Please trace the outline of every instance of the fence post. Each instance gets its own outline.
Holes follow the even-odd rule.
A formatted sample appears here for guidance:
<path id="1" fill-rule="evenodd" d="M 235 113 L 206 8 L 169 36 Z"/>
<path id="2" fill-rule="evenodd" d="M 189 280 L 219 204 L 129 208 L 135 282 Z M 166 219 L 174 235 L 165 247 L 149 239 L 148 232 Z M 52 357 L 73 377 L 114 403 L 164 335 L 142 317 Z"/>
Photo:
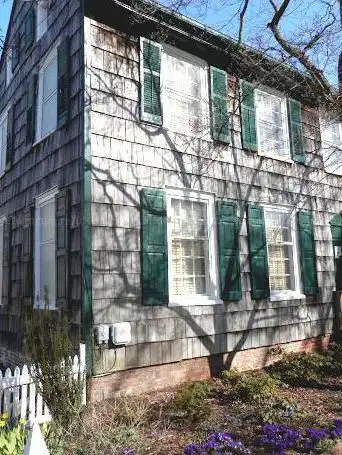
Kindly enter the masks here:
<path id="1" fill-rule="evenodd" d="M 30 429 L 27 441 L 25 447 L 24 451 L 24 455 L 50 455 L 42 434 L 38 423 L 34 422 Z"/>

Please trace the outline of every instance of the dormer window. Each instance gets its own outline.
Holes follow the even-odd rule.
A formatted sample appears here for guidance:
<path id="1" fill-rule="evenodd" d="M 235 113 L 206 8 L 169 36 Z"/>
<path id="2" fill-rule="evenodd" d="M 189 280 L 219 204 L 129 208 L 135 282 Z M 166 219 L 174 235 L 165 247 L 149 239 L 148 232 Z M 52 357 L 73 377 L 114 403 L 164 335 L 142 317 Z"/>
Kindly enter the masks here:
<path id="1" fill-rule="evenodd" d="M 10 81 L 11 81 L 13 76 L 12 63 L 12 47 L 8 48 L 6 58 L 6 85 L 9 85 Z"/>
<path id="2" fill-rule="evenodd" d="M 47 0 L 39 0 L 37 6 L 37 28 L 36 33 L 37 41 L 46 33 L 47 29 L 48 4 Z"/>
<path id="3" fill-rule="evenodd" d="M 322 118 L 321 121 L 322 143 L 321 147 L 325 170 L 329 173 L 332 173 L 338 175 L 342 175 L 342 123 L 335 119 L 329 118 Z"/>

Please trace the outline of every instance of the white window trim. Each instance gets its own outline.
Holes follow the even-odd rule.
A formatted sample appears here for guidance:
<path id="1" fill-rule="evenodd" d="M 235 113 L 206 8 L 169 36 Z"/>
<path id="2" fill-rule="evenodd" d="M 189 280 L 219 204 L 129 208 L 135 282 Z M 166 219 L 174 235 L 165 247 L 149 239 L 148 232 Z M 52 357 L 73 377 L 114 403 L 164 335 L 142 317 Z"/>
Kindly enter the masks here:
<path id="1" fill-rule="evenodd" d="M 47 31 L 47 26 L 48 8 L 48 4 L 47 0 L 38 0 L 37 5 L 37 13 L 36 34 L 36 41 L 38 42 L 44 35 Z M 43 25 L 45 22 L 45 27 L 43 30 Z"/>
<path id="2" fill-rule="evenodd" d="M 161 47 L 161 71 L 160 75 L 161 81 L 161 100 L 163 124 L 164 129 L 175 134 L 190 136 L 194 138 L 199 138 L 208 141 L 212 141 L 210 122 L 209 90 L 209 65 L 205 60 L 174 47 L 164 43 Z M 172 111 L 169 105 L 166 91 L 164 83 L 165 83 L 165 74 L 168 70 L 167 65 L 167 55 L 171 55 L 174 57 L 202 67 L 203 71 L 201 71 L 201 108 L 202 106 L 201 118 L 205 120 L 206 128 L 196 134 L 189 131 L 187 133 L 175 131 L 171 128 L 169 121 L 172 116 Z"/>
<path id="3" fill-rule="evenodd" d="M 340 150 L 342 160 L 342 141 L 341 144 L 341 148 L 339 148 L 335 145 L 329 142 L 325 137 L 325 130 L 326 128 L 325 123 L 329 118 L 327 114 L 321 112 L 319 119 L 320 128 L 321 136 L 321 154 L 323 161 L 324 169 L 326 173 L 338 176 L 342 176 L 342 165 L 338 166 L 341 170 L 336 169 L 332 170 L 329 166 L 326 165 L 326 158 L 324 150 L 325 147 L 333 147 Z M 341 140 L 342 138 L 342 122 L 335 122 L 338 124 Z"/>
<path id="4" fill-rule="evenodd" d="M 6 87 L 9 85 L 13 77 L 12 64 L 12 46 L 8 47 L 6 55 Z"/>
<path id="5" fill-rule="evenodd" d="M 170 291 L 169 306 L 198 306 L 205 305 L 222 304 L 220 297 L 219 285 L 218 264 L 217 234 L 215 210 L 215 199 L 213 194 L 193 190 L 170 188 L 166 188 L 167 220 L 168 258 L 168 271 L 169 289 L 172 290 L 172 222 L 170 214 L 171 212 L 171 199 L 175 197 L 183 199 L 188 199 L 208 203 L 208 209 L 207 213 L 208 217 L 209 259 L 208 270 L 209 274 L 208 279 L 209 295 L 172 295 Z"/>
<path id="6" fill-rule="evenodd" d="M 6 120 L 6 140 L 5 159 L 4 167 L 2 169 L 1 166 L 1 160 L 2 158 L 0 153 L 0 178 L 5 174 L 6 170 L 6 154 L 7 144 L 8 126 L 8 114 L 10 107 L 11 106 L 7 106 L 1 114 L 0 117 L 0 125 L 5 118 Z M 1 146 L 2 148 L 2 143 Z"/>
<path id="7" fill-rule="evenodd" d="M 280 92 L 270 88 L 262 86 L 259 86 L 254 89 L 254 97 L 256 120 L 256 128 L 258 151 L 258 155 L 263 156 L 281 161 L 291 163 L 295 163 L 291 157 L 290 138 L 288 120 L 287 103 L 287 99 L 285 95 Z M 259 123 L 260 109 L 258 108 L 257 97 L 257 93 L 261 93 L 265 95 L 276 97 L 281 99 L 281 104 L 283 119 L 283 128 L 285 145 L 285 149 L 288 153 L 289 158 L 285 158 L 278 154 L 276 150 L 272 153 L 265 153 L 260 150 L 260 130 Z"/>
<path id="8" fill-rule="evenodd" d="M 0 258 L 0 278 L 1 276 L 0 285 L 0 308 L 2 305 L 2 300 L 3 280 L 3 258 L 4 238 L 4 233 L 3 229 L 6 218 L 7 217 L 4 216 L 0 217 L 0 221 L 1 231 L 0 231 L 2 234 L 0 237 L 0 250 L 2 253 L 1 257 Z"/>
<path id="9" fill-rule="evenodd" d="M 34 247 L 35 251 L 34 258 L 35 283 L 34 296 L 34 309 L 46 309 L 45 304 L 41 304 L 41 302 L 36 298 L 39 294 L 40 286 L 40 243 L 36 240 L 40 239 L 40 229 L 39 218 L 37 215 L 37 210 L 44 206 L 47 203 L 54 201 L 55 197 L 58 192 L 58 188 L 55 187 L 47 191 L 36 197 L 35 204 L 35 237 Z M 56 310 L 56 301 L 52 302 L 49 302 L 48 310 Z"/>
<path id="10" fill-rule="evenodd" d="M 38 82 L 37 110 L 36 129 L 36 137 L 33 146 L 37 145 L 39 143 L 45 139 L 57 130 L 57 104 L 56 107 L 56 122 L 55 127 L 46 133 L 41 137 L 42 119 L 42 97 L 43 99 L 42 87 L 43 71 L 53 59 L 57 58 L 57 72 L 58 70 L 58 45 L 56 45 L 45 58 L 39 69 Z M 58 74 L 56 74 L 57 83 L 58 85 Z M 58 92 L 58 86 L 57 88 L 57 94 Z"/>
<path id="11" fill-rule="evenodd" d="M 298 238 L 297 215 L 297 210 L 290 207 L 285 206 L 269 205 L 263 205 L 265 220 L 266 237 L 267 253 L 267 257 L 269 261 L 267 231 L 266 212 L 278 212 L 288 213 L 291 218 L 291 229 L 293 236 L 293 246 L 292 250 L 293 260 L 293 267 L 295 286 L 295 290 L 283 291 L 271 291 L 270 296 L 270 301 L 277 301 L 294 300 L 303 299 L 307 298 L 303 292 L 301 280 L 300 263 L 300 256 L 298 248 L 298 244 L 299 240 Z"/>

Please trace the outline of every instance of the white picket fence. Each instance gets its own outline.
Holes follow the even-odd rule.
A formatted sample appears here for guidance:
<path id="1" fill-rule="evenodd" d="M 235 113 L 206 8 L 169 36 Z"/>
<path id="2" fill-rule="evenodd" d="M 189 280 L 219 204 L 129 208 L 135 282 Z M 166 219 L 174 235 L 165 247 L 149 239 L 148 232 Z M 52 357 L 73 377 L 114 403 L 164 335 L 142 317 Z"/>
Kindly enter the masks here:
<path id="1" fill-rule="evenodd" d="M 47 407 L 43 401 L 41 394 L 38 392 L 33 370 L 24 365 L 22 369 L 15 367 L 13 374 L 11 370 L 7 369 L 3 375 L 0 370 L 0 415 L 6 412 L 13 418 L 20 418 L 24 419 L 31 424 L 35 422 L 40 423 L 51 421 L 51 416 Z M 72 371 L 75 379 L 77 378 L 83 381 L 84 386 L 83 395 L 83 399 L 84 405 L 86 400 L 86 385 L 85 376 L 86 372 L 85 361 L 85 345 L 81 343 L 79 355 L 72 358 L 73 362 Z"/>

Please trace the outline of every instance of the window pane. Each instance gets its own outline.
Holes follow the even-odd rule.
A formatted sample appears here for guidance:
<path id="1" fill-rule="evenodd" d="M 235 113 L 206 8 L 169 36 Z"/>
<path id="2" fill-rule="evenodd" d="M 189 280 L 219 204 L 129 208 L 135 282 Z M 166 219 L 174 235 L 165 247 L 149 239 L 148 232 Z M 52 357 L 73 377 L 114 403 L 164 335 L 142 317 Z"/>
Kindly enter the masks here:
<path id="1" fill-rule="evenodd" d="M 278 97 L 264 93 L 256 92 L 257 107 L 260 150 L 265 153 L 270 154 L 276 154 L 285 157 L 290 157 L 289 148 L 285 136 L 284 125 L 286 121 L 282 107 L 282 99 Z"/>
<path id="2" fill-rule="evenodd" d="M 40 301 L 47 305 L 47 298 L 49 304 L 53 304 L 55 301 L 55 288 L 56 284 L 55 277 L 55 247 L 54 243 L 49 243 L 45 244 L 42 244 L 40 250 Z"/>
<path id="3" fill-rule="evenodd" d="M 44 70 L 43 81 L 43 101 L 45 101 L 52 95 L 57 91 L 57 58 L 54 58 L 47 66 Z"/>
<path id="4" fill-rule="evenodd" d="M 294 274 L 293 232 L 292 234 L 291 214 L 289 213 L 270 211 L 266 211 L 266 220 L 268 251 L 269 274 L 271 291 L 287 291 L 296 289 Z"/>
<path id="5" fill-rule="evenodd" d="M 51 97 L 50 97 L 48 101 L 43 104 L 42 109 L 42 120 L 41 135 L 43 136 L 48 133 L 54 130 L 55 130 L 56 126 L 57 118 L 57 92 Z"/>
<path id="6" fill-rule="evenodd" d="M 205 100 L 203 98 L 203 90 L 202 85 L 204 77 L 204 68 L 199 64 L 193 63 L 175 56 L 167 54 L 166 59 L 166 64 L 167 68 L 164 85 L 168 108 L 167 110 L 170 114 L 167 120 L 168 127 L 174 131 L 187 134 L 191 133 L 196 134 L 200 134 L 207 127 L 206 108 Z"/>
<path id="7" fill-rule="evenodd" d="M 186 200 L 172 199 L 171 203 L 172 233 L 172 268 L 173 284 L 172 282 L 173 293 L 177 295 L 207 294 L 207 282 L 206 275 L 208 260 L 208 243 L 207 220 L 207 204 L 201 202 Z"/>
<path id="8" fill-rule="evenodd" d="M 55 210 L 54 203 L 50 202 L 52 203 L 47 204 L 40 208 L 40 227 L 41 237 L 40 239 L 41 243 L 50 242 L 55 242 Z"/>

